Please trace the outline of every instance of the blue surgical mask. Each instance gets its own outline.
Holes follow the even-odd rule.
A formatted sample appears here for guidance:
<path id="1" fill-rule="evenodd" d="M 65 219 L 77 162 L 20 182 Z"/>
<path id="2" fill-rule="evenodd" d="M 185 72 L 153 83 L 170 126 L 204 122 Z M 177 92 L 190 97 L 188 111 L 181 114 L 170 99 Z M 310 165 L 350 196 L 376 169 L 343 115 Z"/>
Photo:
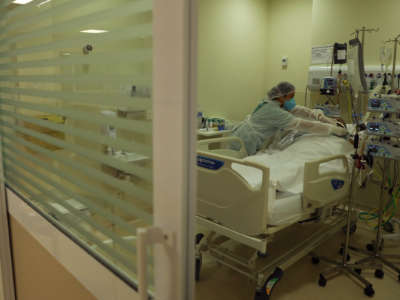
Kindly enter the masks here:
<path id="1" fill-rule="evenodd" d="M 293 98 L 285 102 L 284 103 L 283 107 L 288 111 L 290 111 L 294 109 L 296 105 L 295 99 Z"/>

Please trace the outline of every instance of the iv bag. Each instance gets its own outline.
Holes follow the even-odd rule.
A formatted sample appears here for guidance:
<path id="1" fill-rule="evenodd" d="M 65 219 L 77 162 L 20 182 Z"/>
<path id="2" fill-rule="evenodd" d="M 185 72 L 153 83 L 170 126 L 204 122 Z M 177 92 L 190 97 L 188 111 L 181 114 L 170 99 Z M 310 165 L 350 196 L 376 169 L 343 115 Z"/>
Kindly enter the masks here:
<path id="1" fill-rule="evenodd" d="M 379 54 L 381 65 L 389 66 L 388 65 L 392 62 L 392 58 L 393 54 L 392 48 L 386 46 L 382 46 L 379 51 L 380 56 Z"/>
<path id="2" fill-rule="evenodd" d="M 366 91 L 367 89 L 367 84 L 365 78 L 365 74 L 363 54 L 363 50 L 360 42 L 357 38 L 349 41 L 348 56 L 348 73 L 349 81 L 353 90 L 354 96 L 358 97 L 359 92 Z"/>

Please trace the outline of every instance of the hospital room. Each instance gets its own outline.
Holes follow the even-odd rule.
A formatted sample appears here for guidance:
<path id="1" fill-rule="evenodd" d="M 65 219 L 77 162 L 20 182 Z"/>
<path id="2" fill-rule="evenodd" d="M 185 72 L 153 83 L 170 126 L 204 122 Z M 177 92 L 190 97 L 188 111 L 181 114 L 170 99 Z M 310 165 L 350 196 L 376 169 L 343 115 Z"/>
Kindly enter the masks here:
<path id="1" fill-rule="evenodd" d="M 400 29 L 397 23 L 400 2 L 396 0 L 198 0 L 197 7 L 196 47 L 197 51 L 196 82 L 197 105 L 197 187 L 195 286 L 197 299 L 367 299 L 400 299 L 400 269 L 399 150 L 400 124 L 396 101 L 400 100 L 400 66 L 397 49 L 400 39 Z"/>
<path id="2" fill-rule="evenodd" d="M 274 300 L 400 299 L 400 52 L 399 0 L 0 0 L 0 300 L 151 300 Z"/>

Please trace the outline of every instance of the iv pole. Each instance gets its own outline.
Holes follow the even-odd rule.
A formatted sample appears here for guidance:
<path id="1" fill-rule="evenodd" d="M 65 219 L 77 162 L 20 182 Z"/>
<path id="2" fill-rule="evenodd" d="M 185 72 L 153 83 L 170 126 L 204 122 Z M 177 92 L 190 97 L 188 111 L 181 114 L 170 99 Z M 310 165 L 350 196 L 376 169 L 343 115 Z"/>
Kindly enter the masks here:
<path id="1" fill-rule="evenodd" d="M 397 52 L 398 44 L 400 40 L 400 34 L 393 39 L 390 39 L 384 43 L 394 43 L 393 58 L 392 74 L 391 89 L 393 92 L 395 85 L 395 74 L 396 66 Z"/>
<path id="2" fill-rule="evenodd" d="M 360 172 L 361 166 L 360 161 L 361 159 L 359 155 L 359 128 L 356 126 L 356 134 L 354 138 L 354 149 L 353 162 L 349 194 L 349 198 L 347 202 L 346 221 L 346 235 L 344 244 L 340 252 L 342 256 L 341 261 L 332 260 L 325 257 L 320 257 L 313 255 L 312 263 L 318 263 L 321 259 L 333 266 L 332 268 L 320 273 L 318 284 L 323 287 L 327 284 L 328 276 L 332 275 L 345 274 L 355 279 L 364 286 L 364 293 L 371 298 L 375 293 L 372 284 L 361 275 L 361 270 L 367 267 L 363 264 L 347 263 L 350 259 L 349 252 L 350 237 L 352 229 L 352 218 L 354 211 L 354 205 L 353 184 L 357 173 Z M 361 31 L 363 43 L 365 42 L 365 32 L 376 31 L 378 29 L 366 29 L 364 26 L 361 30 L 357 29 L 355 33 L 357 41 L 350 41 L 350 46 L 359 48 L 358 56 L 363 60 L 363 48 L 358 38 Z M 357 113 L 355 121 L 357 126 L 359 124 L 359 116 Z M 376 263 L 377 268 L 381 269 L 383 264 Z M 353 88 L 348 84 L 351 92 Z M 349 96 L 354 98 L 354 93 Z M 351 98 L 349 102 L 354 104 Z M 364 76 L 364 74 L 359 74 L 360 76 Z M 354 111 L 354 107 L 352 107 L 352 112 Z"/>
<path id="3" fill-rule="evenodd" d="M 381 29 L 377 28 L 366 28 L 364 25 L 363 27 L 359 29 L 355 29 L 355 32 L 351 33 L 351 35 L 355 35 L 355 38 L 359 38 L 360 31 L 361 33 L 361 39 L 362 49 L 364 49 L 365 43 L 365 33 L 367 32 L 371 33 L 373 32 L 377 32 Z"/>
<path id="4" fill-rule="evenodd" d="M 355 29 L 355 31 L 350 35 L 353 35 L 358 39 L 361 32 L 361 37 L 362 55 L 364 59 L 365 40 L 365 34 L 366 32 L 370 33 L 374 32 L 378 32 L 380 30 L 379 26 L 378 28 L 366 28 L 364 25 L 363 27 L 359 29 Z"/>

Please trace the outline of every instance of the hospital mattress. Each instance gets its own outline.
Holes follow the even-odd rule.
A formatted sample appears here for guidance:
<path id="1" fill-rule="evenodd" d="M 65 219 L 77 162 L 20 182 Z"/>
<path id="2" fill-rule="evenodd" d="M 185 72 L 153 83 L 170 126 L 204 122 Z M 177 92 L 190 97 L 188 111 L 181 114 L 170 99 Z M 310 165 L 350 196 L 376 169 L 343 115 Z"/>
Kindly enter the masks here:
<path id="1" fill-rule="evenodd" d="M 258 163 L 269 167 L 270 171 L 270 186 L 275 188 L 276 192 L 275 195 L 271 194 L 269 198 L 269 205 L 268 221 L 269 225 L 278 225 L 289 222 L 304 213 L 302 206 L 302 197 L 304 177 L 304 164 L 307 162 L 321 159 L 339 154 L 343 154 L 349 157 L 349 163 L 351 162 L 350 157 L 354 150 L 351 144 L 344 139 L 334 136 L 330 136 L 304 135 L 291 145 L 285 149 L 280 151 L 269 150 L 257 153 L 256 155 L 245 158 L 245 160 Z M 262 181 L 262 172 L 258 169 L 238 164 L 232 164 L 232 169 L 236 171 L 252 188 L 257 189 L 261 187 Z M 321 173 L 344 171 L 345 167 L 341 161 L 331 161 L 321 165 L 320 170 Z"/>
<path id="2" fill-rule="evenodd" d="M 278 226 L 283 224 L 292 223 L 303 215 L 304 211 L 302 205 L 302 199 L 301 194 L 294 194 L 277 192 L 276 198 L 269 197 L 274 201 L 270 201 L 268 207 L 268 226 Z"/>

